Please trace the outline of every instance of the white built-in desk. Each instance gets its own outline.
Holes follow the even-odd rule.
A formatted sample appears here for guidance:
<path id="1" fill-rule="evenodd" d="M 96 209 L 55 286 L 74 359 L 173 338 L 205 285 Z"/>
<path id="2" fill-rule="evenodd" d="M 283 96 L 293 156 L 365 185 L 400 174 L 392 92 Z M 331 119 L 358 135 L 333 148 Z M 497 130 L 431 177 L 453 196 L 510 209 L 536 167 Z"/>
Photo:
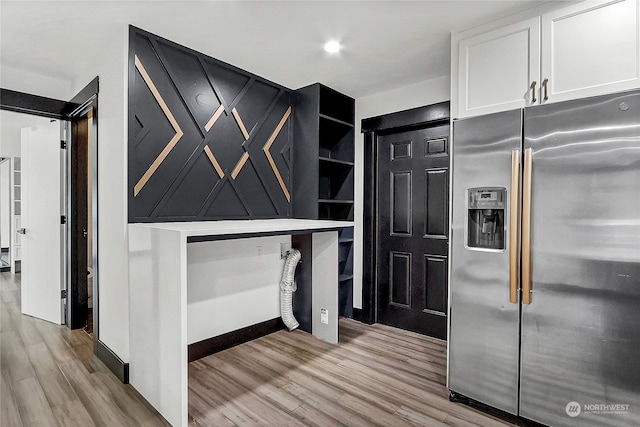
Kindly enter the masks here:
<path id="1" fill-rule="evenodd" d="M 328 342 L 338 343 L 338 229 L 354 226 L 351 222 L 282 219 L 256 220 L 135 224 L 129 224 L 129 252 L 130 372 L 130 383 L 174 426 L 188 426 L 188 345 L 187 332 L 189 327 L 187 320 L 187 247 L 188 243 L 269 236 L 306 234 L 311 235 L 312 247 L 312 334 Z M 327 308 L 330 314 L 328 324 L 320 322 L 320 307 Z"/>

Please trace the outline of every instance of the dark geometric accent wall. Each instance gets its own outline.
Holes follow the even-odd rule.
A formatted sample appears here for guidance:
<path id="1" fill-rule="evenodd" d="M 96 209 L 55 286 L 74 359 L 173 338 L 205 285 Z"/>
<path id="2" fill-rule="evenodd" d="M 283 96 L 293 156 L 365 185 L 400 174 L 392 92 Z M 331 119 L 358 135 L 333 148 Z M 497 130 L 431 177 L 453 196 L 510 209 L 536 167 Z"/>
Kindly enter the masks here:
<path id="1" fill-rule="evenodd" d="M 231 219 L 284 218 L 290 216 L 292 125 L 291 90 L 237 68 L 134 27 L 130 27 L 129 72 L 129 147 L 128 154 L 129 222 L 153 222 Z"/>

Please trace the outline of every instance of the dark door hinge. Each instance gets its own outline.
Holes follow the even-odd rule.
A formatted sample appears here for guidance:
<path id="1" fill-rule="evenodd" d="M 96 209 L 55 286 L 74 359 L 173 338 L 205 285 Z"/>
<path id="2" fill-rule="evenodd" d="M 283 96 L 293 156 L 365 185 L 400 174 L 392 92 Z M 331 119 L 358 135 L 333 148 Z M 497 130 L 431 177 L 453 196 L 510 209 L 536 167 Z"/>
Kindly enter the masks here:
<path id="1" fill-rule="evenodd" d="M 61 143 L 61 149 L 66 149 L 67 147 L 66 141 L 62 140 L 60 141 Z"/>
<path id="2" fill-rule="evenodd" d="M 61 299 L 63 299 L 67 298 L 67 290 L 65 289 L 63 290 L 61 290 Z"/>
<path id="3" fill-rule="evenodd" d="M 66 224 L 67 222 L 66 217 L 65 215 L 61 215 L 60 220 L 60 224 Z"/>

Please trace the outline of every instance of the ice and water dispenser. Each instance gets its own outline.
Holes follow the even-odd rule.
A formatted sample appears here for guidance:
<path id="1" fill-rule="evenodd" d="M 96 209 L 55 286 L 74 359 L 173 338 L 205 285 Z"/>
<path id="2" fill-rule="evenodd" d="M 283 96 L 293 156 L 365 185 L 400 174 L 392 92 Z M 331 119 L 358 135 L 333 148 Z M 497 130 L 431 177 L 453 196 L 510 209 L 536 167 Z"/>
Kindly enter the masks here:
<path id="1" fill-rule="evenodd" d="M 467 190 L 468 198 L 468 214 L 467 247 L 500 250 L 505 248 L 505 222 L 506 188 L 471 188 Z"/>

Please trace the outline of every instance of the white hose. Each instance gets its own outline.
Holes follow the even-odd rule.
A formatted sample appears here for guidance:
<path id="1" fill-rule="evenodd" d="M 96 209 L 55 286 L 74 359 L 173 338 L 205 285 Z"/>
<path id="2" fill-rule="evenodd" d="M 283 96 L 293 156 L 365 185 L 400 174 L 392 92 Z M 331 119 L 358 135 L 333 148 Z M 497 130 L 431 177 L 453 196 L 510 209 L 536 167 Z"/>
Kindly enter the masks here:
<path id="1" fill-rule="evenodd" d="M 296 267 L 301 258 L 300 250 L 292 249 L 288 252 L 284 267 L 282 279 L 280 285 L 281 317 L 286 327 L 291 331 L 298 328 L 299 324 L 293 314 L 292 302 L 293 292 L 295 292 L 297 287 L 294 278 Z"/>

